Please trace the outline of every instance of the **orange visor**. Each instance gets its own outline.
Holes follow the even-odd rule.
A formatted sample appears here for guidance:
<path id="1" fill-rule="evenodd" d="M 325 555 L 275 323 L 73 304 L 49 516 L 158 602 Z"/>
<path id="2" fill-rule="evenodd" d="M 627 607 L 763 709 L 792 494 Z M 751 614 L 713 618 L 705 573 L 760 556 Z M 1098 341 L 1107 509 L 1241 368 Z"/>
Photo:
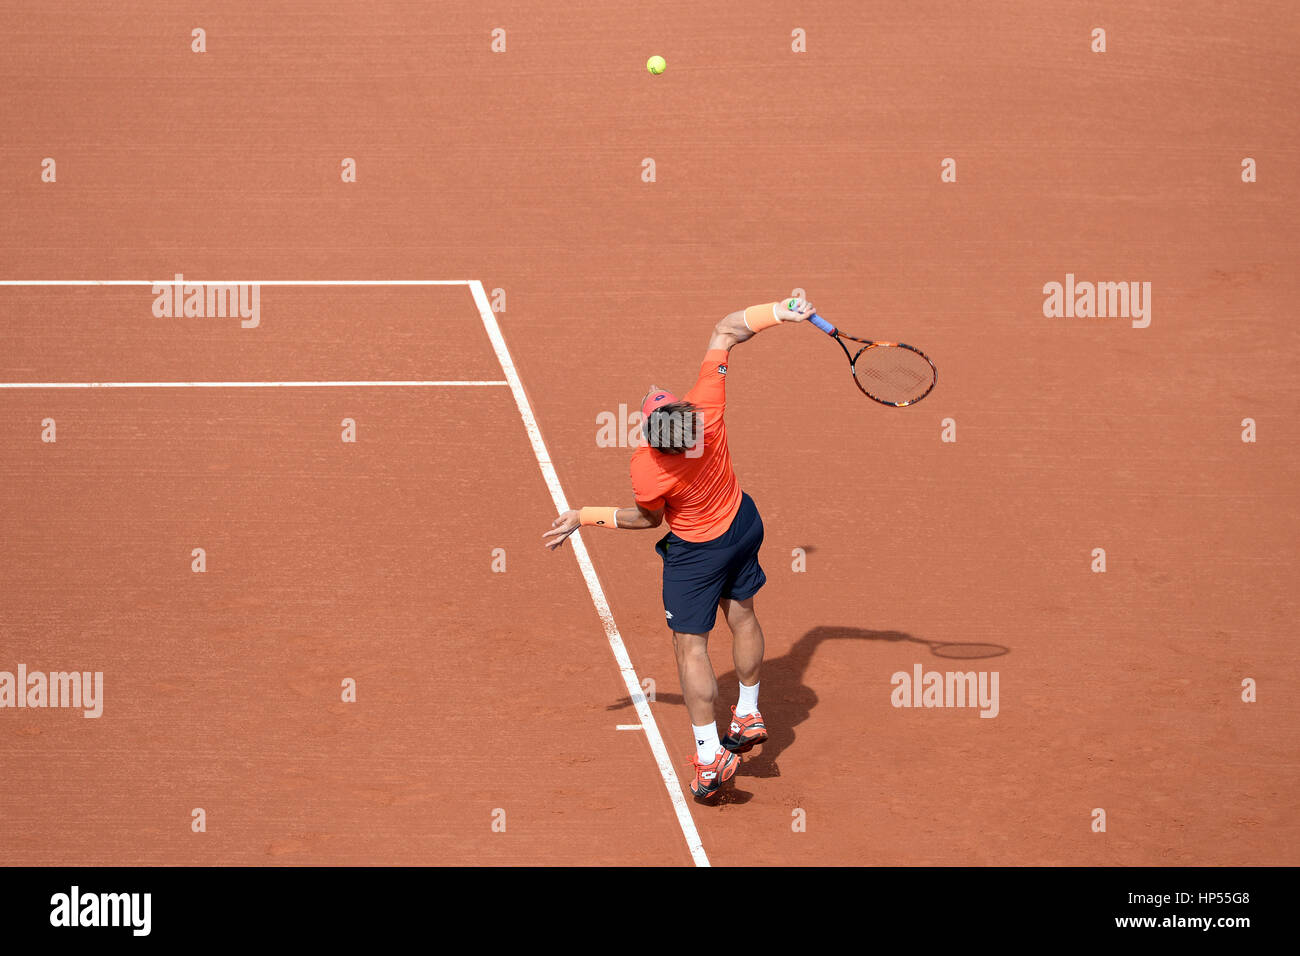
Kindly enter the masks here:
<path id="1" fill-rule="evenodd" d="M 653 411 L 664 405 L 676 402 L 678 399 L 670 392 L 663 390 L 655 390 L 649 394 L 643 404 L 641 409 L 643 420 L 648 418 Z"/>

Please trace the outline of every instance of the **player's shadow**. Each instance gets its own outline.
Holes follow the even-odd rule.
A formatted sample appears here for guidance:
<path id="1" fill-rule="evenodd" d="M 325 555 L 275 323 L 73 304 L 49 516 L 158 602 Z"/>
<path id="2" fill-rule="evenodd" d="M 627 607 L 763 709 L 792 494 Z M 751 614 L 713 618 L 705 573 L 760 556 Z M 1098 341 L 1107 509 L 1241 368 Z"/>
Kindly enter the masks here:
<path id="1" fill-rule="evenodd" d="M 805 675 L 816 649 L 827 640 L 909 642 L 927 647 L 932 655 L 943 658 L 971 660 L 997 657 L 1010 653 L 1010 648 L 999 644 L 932 641 L 894 630 L 878 630 L 850 627 L 818 626 L 803 634 L 784 656 L 764 660 L 761 675 L 762 686 L 760 706 L 769 730 L 769 739 L 744 757 L 743 775 L 765 777 L 781 776 L 777 757 L 795 742 L 797 727 L 807 719 L 818 702 L 818 695 L 805 682 Z M 734 670 L 718 675 L 719 696 L 717 713 L 720 731 L 725 733 L 730 721 L 730 705 L 734 702 L 737 677 Z M 658 692 L 654 703 L 685 707 L 682 694 Z M 727 794 L 729 803 L 744 803 L 753 795 L 734 789 Z M 624 697 L 607 708 L 613 711 L 631 706 L 631 698 Z M 727 636 L 724 624 L 722 631 L 724 641 Z"/>

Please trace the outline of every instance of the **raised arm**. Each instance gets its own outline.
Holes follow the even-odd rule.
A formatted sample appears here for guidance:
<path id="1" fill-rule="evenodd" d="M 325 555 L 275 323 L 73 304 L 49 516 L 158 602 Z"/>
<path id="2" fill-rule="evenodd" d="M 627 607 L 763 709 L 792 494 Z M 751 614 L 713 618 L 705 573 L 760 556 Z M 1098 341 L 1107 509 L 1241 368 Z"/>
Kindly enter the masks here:
<path id="1" fill-rule="evenodd" d="M 729 314 L 716 324 L 708 345 L 709 350 L 719 349 L 728 351 L 738 344 L 747 340 L 764 329 L 783 322 L 799 322 L 804 320 L 816 310 L 806 299 L 790 298 L 777 302 L 754 306 Z"/>

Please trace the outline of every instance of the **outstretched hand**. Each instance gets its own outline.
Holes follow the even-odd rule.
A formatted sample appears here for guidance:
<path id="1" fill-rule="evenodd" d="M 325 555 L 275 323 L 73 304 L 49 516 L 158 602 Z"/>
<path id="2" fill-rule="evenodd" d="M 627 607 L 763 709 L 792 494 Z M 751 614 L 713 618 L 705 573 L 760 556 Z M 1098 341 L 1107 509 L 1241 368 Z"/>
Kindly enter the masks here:
<path id="1" fill-rule="evenodd" d="M 553 521 L 551 529 L 543 534 L 544 544 L 547 550 L 554 550 L 560 547 L 571 533 L 580 526 L 580 513 L 574 509 L 562 513 Z"/>

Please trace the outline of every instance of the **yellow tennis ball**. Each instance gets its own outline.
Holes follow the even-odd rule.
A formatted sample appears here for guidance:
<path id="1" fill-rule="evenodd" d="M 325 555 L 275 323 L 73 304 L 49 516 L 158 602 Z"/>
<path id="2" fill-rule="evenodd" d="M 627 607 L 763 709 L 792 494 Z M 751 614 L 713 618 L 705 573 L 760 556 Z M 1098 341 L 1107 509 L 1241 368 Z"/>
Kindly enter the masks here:
<path id="1" fill-rule="evenodd" d="M 654 75 L 658 75 L 663 73 L 666 67 L 666 61 L 662 56 L 656 55 L 649 58 L 646 65 L 649 72 Z"/>

